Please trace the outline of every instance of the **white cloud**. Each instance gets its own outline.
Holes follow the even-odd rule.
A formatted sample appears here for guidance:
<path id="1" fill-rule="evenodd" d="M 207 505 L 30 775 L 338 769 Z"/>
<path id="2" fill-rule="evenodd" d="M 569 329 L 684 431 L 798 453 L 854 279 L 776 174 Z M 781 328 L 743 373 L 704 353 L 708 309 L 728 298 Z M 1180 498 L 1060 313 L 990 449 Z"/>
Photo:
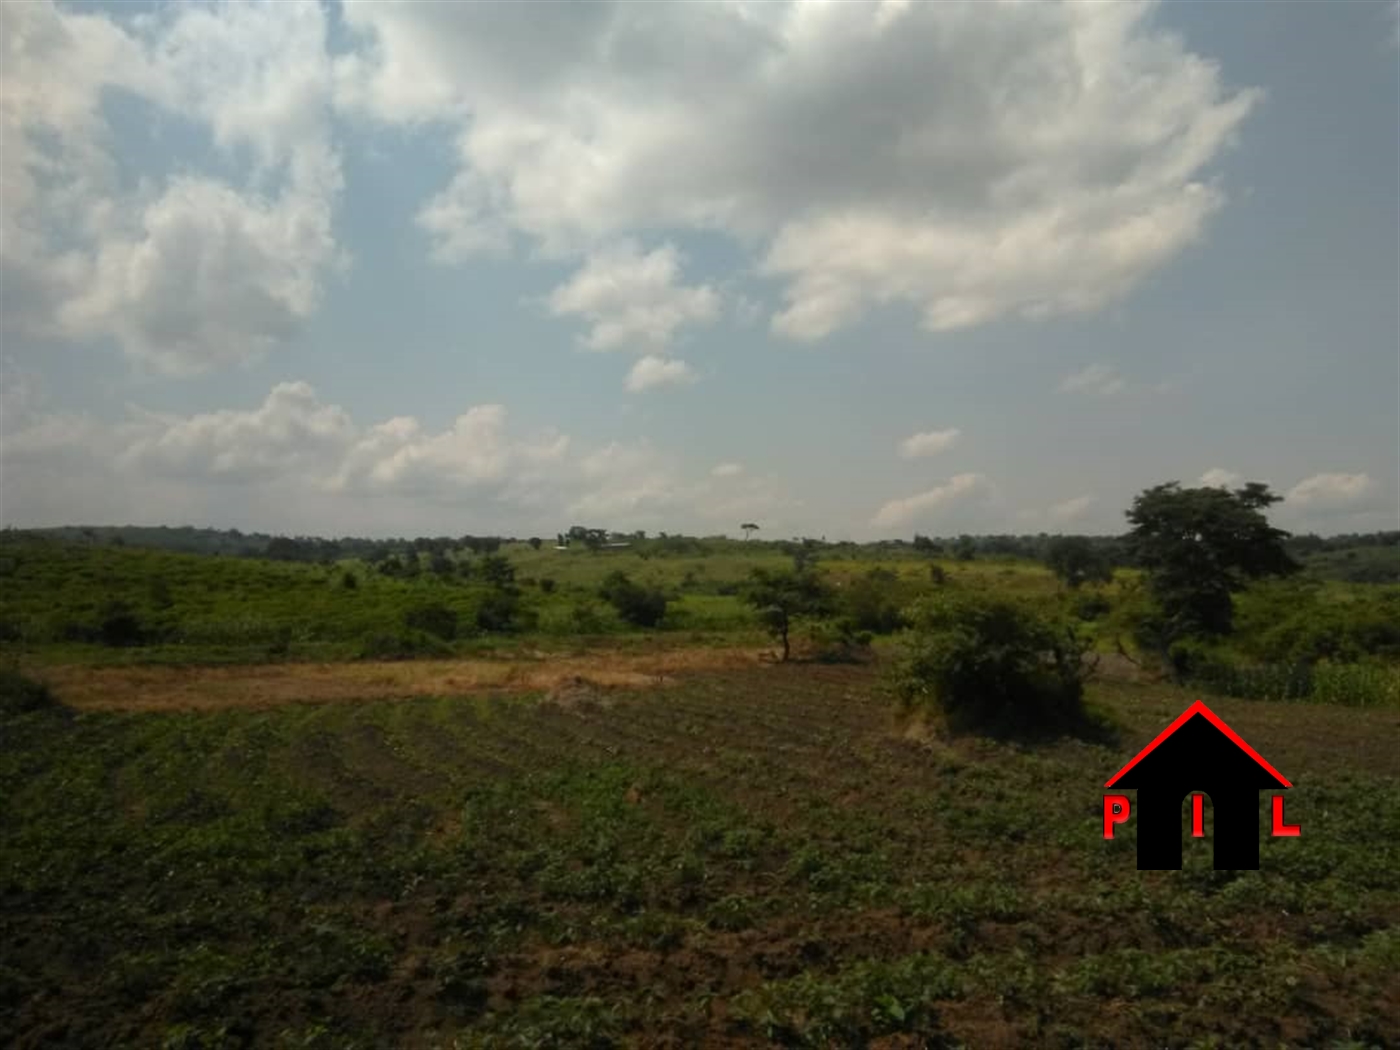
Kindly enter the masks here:
<path id="1" fill-rule="evenodd" d="M 340 164 L 330 140 L 331 70 L 323 10 L 315 4 L 234 4 L 211 8 L 185 6 L 125 19 L 68 12 L 47 3 L 0 4 L 6 50 L 0 66 L 0 131 L 5 141 L 0 262 L 6 327 L 21 333 L 75 338 L 112 337 L 132 356 L 168 372 L 188 372 L 255 359 L 291 338 L 317 306 L 325 276 L 344 262 L 332 232 L 332 211 L 341 186 Z M 173 158 L 164 177 L 122 178 L 114 152 L 120 143 L 104 112 L 104 96 L 115 87 L 152 108 L 146 127 L 172 115 L 207 129 L 226 169 L 246 169 L 247 176 L 231 181 L 197 173 L 184 158 Z"/>
<path id="2" fill-rule="evenodd" d="M 1060 391 L 1066 393 L 1082 393 L 1100 396 L 1112 396 L 1123 392 L 1126 387 L 1126 382 L 1111 365 L 1097 363 L 1090 365 L 1078 372 L 1066 377 L 1059 386 Z"/>
<path id="3" fill-rule="evenodd" d="M 159 483 L 167 500 L 178 492 L 178 507 L 207 505 L 219 489 L 237 494 L 242 503 L 268 499 L 274 517 L 288 500 L 320 507 L 321 530 L 345 531 L 323 522 L 340 520 L 351 506 L 357 521 L 373 520 L 388 505 L 399 507 L 412 529 L 412 509 L 454 508 L 505 532 L 582 521 L 614 527 L 732 527 L 753 517 L 780 525 L 782 513 L 797 506 L 774 477 L 749 477 L 740 464 L 725 464 L 697 476 L 647 442 L 613 442 L 584 450 L 554 429 L 526 435 L 513 430 L 506 408 L 492 404 L 472 406 L 440 431 L 403 415 L 362 427 L 343 407 L 323 401 L 307 382 L 280 382 L 257 407 L 178 415 L 159 414 L 134 408 L 118 423 L 43 411 L 42 400 L 5 361 L 6 398 L 0 449 L 6 467 L 5 514 L 13 521 L 18 499 L 30 508 L 50 505 L 44 486 L 57 475 L 103 480 L 105 506 L 126 505 L 119 492 L 149 491 Z M 11 464 L 27 468 L 19 497 L 8 472 Z"/>
<path id="4" fill-rule="evenodd" d="M 1305 508 L 1311 511 L 1319 511 L 1353 509 L 1375 491 L 1375 484 L 1366 473 L 1320 473 L 1307 478 L 1294 485 L 1286 494 L 1286 503 L 1295 508 Z"/>
<path id="5" fill-rule="evenodd" d="M 614 442 L 584 457 L 578 467 L 580 485 L 567 507 L 569 515 L 583 519 L 623 519 L 634 521 L 675 507 L 685 501 L 682 483 L 675 465 L 648 445 Z"/>
<path id="6" fill-rule="evenodd" d="M 900 446 L 900 455 L 904 458 L 909 459 L 933 456 L 950 448 L 958 441 L 961 431 L 955 427 L 942 430 L 916 433 L 905 439 Z"/>
<path id="7" fill-rule="evenodd" d="M 1060 502 L 1049 508 L 1048 515 L 1051 522 L 1061 525 L 1080 519 L 1097 500 L 1093 495 L 1080 495 Z"/>
<path id="8" fill-rule="evenodd" d="M 176 179 L 160 198 L 142 210 L 130 230 L 112 227 L 97 250 L 83 288 L 74 290 L 58 312 L 59 327 L 69 336 L 113 335 L 128 353 L 172 374 L 252 361 L 293 336 L 318 305 L 322 273 L 336 255 L 328 201 L 322 196 L 291 193 L 274 202 L 246 197 L 223 184 L 205 179 Z"/>
<path id="9" fill-rule="evenodd" d="M 476 405 L 455 419 L 451 427 L 439 433 L 430 433 L 413 417 L 397 417 L 369 428 L 349 449 L 337 474 L 328 483 L 334 490 L 389 491 L 423 493 L 445 498 L 485 487 L 523 486 L 538 480 L 551 464 L 560 462 L 571 444 L 566 436 L 549 433 L 528 442 L 508 436 L 506 408 L 499 405 Z"/>
<path id="10" fill-rule="evenodd" d="M 166 417 L 147 413 L 135 426 L 139 432 L 119 457 L 121 464 L 153 473 L 247 481 L 280 477 L 292 471 L 330 469 L 345 453 L 356 433 L 348 413 L 338 406 L 322 404 L 310 385 L 302 381 L 276 384 L 260 407 L 252 410 L 223 410 L 184 417 Z"/>
<path id="11" fill-rule="evenodd" d="M 1204 487 L 1233 489 L 1239 486 L 1243 480 L 1241 474 L 1217 467 L 1208 470 L 1202 474 L 1199 480 L 1199 484 Z"/>
<path id="12" fill-rule="evenodd" d="M 965 473 L 954 476 L 946 483 L 930 490 L 907 498 L 892 500 L 883 505 L 872 520 L 874 527 L 885 529 L 903 526 L 916 521 L 927 520 L 933 513 L 944 510 L 954 504 L 988 494 L 989 486 L 987 480 L 983 475 L 975 473 Z"/>
<path id="13" fill-rule="evenodd" d="M 629 372 L 625 382 L 626 390 L 633 392 L 639 392 L 658 387 L 672 385 L 685 385 L 695 382 L 697 377 L 688 364 L 680 360 L 669 360 L 655 356 L 648 356 L 638 360 Z"/>
<path id="14" fill-rule="evenodd" d="M 85 414 L 49 411 L 42 381 L 34 373 L 22 368 L 9 356 L 0 356 L 0 458 L 10 463 L 29 461 L 54 465 L 62 461 L 88 456 L 103 446 L 105 436 L 104 429 L 98 421 Z"/>
<path id="15" fill-rule="evenodd" d="M 554 290 L 549 299 L 550 310 L 556 315 L 578 314 L 592 325 L 583 345 L 595 350 L 627 349 L 648 352 L 665 351 L 682 325 L 709 323 L 719 317 L 720 297 L 710 286 L 686 287 L 677 283 L 682 260 L 674 245 L 666 244 L 644 255 L 634 243 L 627 243 L 593 254 L 568 282 Z"/>
<path id="16" fill-rule="evenodd" d="M 439 120 L 457 129 L 460 173 L 420 216 L 440 257 L 455 259 L 476 248 L 500 249 L 516 232 L 550 254 L 580 254 L 624 236 L 689 229 L 727 233 L 753 254 L 762 271 L 788 282 L 774 330 L 797 339 L 817 339 L 882 303 L 912 303 L 932 331 L 963 327 L 1010 315 L 1036 317 L 1093 310 L 1121 296 L 1197 238 L 1224 197 L 1209 172 L 1260 95 L 1226 88 L 1214 64 L 1187 51 L 1181 38 L 1152 24 L 1149 4 L 782 4 L 568 5 L 543 18 L 517 4 L 381 4 L 349 0 L 343 12 L 363 45 L 336 70 L 339 99 L 347 109 L 410 125 Z"/>

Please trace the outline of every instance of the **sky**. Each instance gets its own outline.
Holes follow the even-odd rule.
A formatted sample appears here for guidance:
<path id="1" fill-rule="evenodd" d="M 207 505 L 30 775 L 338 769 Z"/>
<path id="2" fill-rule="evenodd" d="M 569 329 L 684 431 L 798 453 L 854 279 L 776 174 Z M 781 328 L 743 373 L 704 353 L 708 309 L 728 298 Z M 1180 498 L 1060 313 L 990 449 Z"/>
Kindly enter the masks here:
<path id="1" fill-rule="evenodd" d="M 1400 6 L 1393 2 L 1113 3 L 458 3 L 64 4 L 0 3 L 0 521 L 6 525 L 179 524 L 314 535 L 551 535 L 572 526 L 716 533 L 865 539 L 968 533 L 1122 533 L 1133 496 L 1150 485 L 1267 483 L 1286 499 L 1270 513 L 1282 528 L 1327 534 L 1400 528 Z"/>

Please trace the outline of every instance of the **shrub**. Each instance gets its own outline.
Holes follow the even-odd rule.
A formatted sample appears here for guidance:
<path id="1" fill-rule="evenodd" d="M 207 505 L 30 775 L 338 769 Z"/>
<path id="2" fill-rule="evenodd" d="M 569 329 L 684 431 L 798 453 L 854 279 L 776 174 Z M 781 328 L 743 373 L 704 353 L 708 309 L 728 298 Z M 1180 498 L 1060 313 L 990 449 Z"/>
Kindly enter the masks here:
<path id="1" fill-rule="evenodd" d="M 1069 627 L 1060 625 L 1017 602 L 992 596 L 943 594 L 917 603 L 912 611 L 913 627 L 905 652 L 894 668 L 891 685 L 904 708 L 931 707 L 944 715 L 951 727 L 1000 733 L 1035 732 L 1071 727 L 1082 719 L 1083 686 L 1088 672 L 1083 658 L 1088 645 Z"/>
<path id="2" fill-rule="evenodd" d="M 29 677 L 12 667 L 0 667 L 0 716 L 20 715 L 36 711 L 58 709 L 60 705 L 45 684 Z"/>
<path id="3" fill-rule="evenodd" d="M 397 633 L 377 633 L 367 636 L 362 643 L 358 654 L 360 659 L 372 659 L 391 660 L 450 655 L 451 651 L 440 639 L 420 631 L 409 631 Z"/>
<path id="4" fill-rule="evenodd" d="M 457 636 L 458 616 L 456 611 L 440 604 L 430 604 L 411 609 L 404 615 L 405 625 L 410 630 L 427 633 L 445 641 L 450 641 Z"/>
<path id="5" fill-rule="evenodd" d="M 285 658 L 289 654 L 293 635 L 292 628 L 288 625 L 283 624 L 276 627 L 272 637 L 267 646 L 266 655 L 271 659 Z"/>
<path id="6" fill-rule="evenodd" d="M 115 647 L 139 646 L 145 641 L 146 633 L 139 619 L 132 608 L 126 602 L 114 601 L 109 603 L 103 611 L 98 633 L 102 644 Z"/>
<path id="7" fill-rule="evenodd" d="M 151 581 L 148 589 L 151 606 L 156 609 L 161 610 L 170 608 L 174 603 L 173 597 L 168 583 L 162 578 L 158 577 Z"/>
<path id="8" fill-rule="evenodd" d="M 602 633 L 608 629 L 608 624 L 601 612 L 601 608 L 591 601 L 581 601 L 573 606 L 570 616 L 575 631 L 580 634 L 595 634 Z"/>
<path id="9" fill-rule="evenodd" d="M 641 585 L 634 582 L 623 572 L 619 570 L 610 574 L 604 581 L 600 590 L 600 596 L 615 608 L 625 621 L 635 626 L 650 628 L 659 625 L 665 615 L 668 602 L 664 593 L 658 588 Z"/>
<path id="10" fill-rule="evenodd" d="M 347 590 L 355 590 L 358 586 L 358 582 L 356 577 L 350 570 L 343 573 L 341 580 L 341 586 Z"/>
<path id="11" fill-rule="evenodd" d="M 834 621 L 824 621 L 813 624 L 809 631 L 812 648 L 810 659 L 820 663 L 863 663 L 871 657 L 873 636 L 872 632 L 860 629 L 849 617 Z"/>
<path id="12" fill-rule="evenodd" d="M 515 582 L 515 570 L 507 556 L 496 554 L 488 554 L 477 563 L 477 575 L 485 582 L 499 589 L 507 589 Z"/>
<path id="13" fill-rule="evenodd" d="M 845 617 L 850 620 L 855 629 L 876 634 L 890 634 L 905 626 L 900 597 L 898 576 L 888 570 L 876 568 L 851 584 L 843 593 L 840 604 Z"/>
<path id="14" fill-rule="evenodd" d="M 1079 597 L 1075 602 L 1075 614 L 1078 619 L 1088 622 L 1097 620 L 1111 611 L 1112 607 L 1111 603 L 1105 595 L 1096 592 Z"/>
<path id="15" fill-rule="evenodd" d="M 545 594 L 551 594 L 555 592 L 557 588 L 557 583 L 553 578 L 545 577 L 539 579 L 538 586 L 541 592 Z"/>
<path id="16" fill-rule="evenodd" d="M 513 590 L 494 589 L 482 597 L 475 615 L 476 626 L 481 631 L 489 633 L 512 633 L 529 628 L 533 619 L 522 607 L 519 594 Z"/>

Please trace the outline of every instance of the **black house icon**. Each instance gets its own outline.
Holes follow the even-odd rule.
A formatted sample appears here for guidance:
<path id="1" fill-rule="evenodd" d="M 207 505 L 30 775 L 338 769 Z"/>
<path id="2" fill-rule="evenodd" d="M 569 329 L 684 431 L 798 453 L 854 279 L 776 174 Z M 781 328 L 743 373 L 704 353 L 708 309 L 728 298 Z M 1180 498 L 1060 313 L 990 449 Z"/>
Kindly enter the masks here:
<path id="1" fill-rule="evenodd" d="M 1138 870 L 1180 869 L 1182 862 L 1181 803 L 1190 792 L 1203 792 L 1211 799 L 1214 825 L 1213 854 L 1215 869 L 1258 869 L 1260 854 L 1259 790 L 1292 787 L 1291 783 L 1199 700 L 1180 716 L 1107 782 L 1106 787 L 1136 788 L 1138 828 L 1137 851 Z"/>

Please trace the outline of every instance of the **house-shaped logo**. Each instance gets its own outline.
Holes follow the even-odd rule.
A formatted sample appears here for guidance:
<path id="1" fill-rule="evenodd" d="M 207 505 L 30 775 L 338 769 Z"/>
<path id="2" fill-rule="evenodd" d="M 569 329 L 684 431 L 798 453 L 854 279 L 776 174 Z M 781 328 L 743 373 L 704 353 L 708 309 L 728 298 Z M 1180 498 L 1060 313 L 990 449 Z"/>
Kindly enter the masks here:
<path id="1" fill-rule="evenodd" d="M 1179 870 L 1182 865 L 1182 800 L 1193 794 L 1193 837 L 1204 837 L 1204 793 L 1212 803 L 1214 869 L 1259 869 L 1259 790 L 1289 788 L 1292 784 L 1204 704 L 1198 700 L 1104 784 L 1107 788 L 1136 789 L 1138 814 L 1137 863 L 1138 870 Z M 1127 795 L 1104 795 L 1104 838 L 1112 839 L 1114 826 L 1127 821 L 1132 810 Z M 1274 836 L 1298 836 L 1300 827 L 1283 823 L 1283 795 L 1274 794 L 1272 804 Z"/>

